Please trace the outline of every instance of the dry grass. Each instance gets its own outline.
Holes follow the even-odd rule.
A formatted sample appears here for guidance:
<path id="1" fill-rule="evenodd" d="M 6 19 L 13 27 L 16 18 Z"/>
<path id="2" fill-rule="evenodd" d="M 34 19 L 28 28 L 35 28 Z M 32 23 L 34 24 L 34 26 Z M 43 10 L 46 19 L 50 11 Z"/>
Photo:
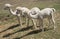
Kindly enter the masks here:
<path id="1" fill-rule="evenodd" d="M 59 8 L 60 4 L 59 6 L 59 0 L 51 1 L 42 1 L 40 0 L 41 1 L 34 0 L 36 1 L 32 0 L 23 0 L 25 1 L 21 0 L 7 0 L 3 1 L 5 0 L 0 0 L 0 39 L 60 39 L 60 6 Z M 47 20 L 45 21 L 44 19 L 44 27 L 47 28 L 49 29 L 47 29 L 43 32 L 42 32 L 39 30 L 34 30 L 34 31 L 30 29 L 33 27 L 29 26 L 30 27 L 25 26 L 25 25 L 24 23 L 22 27 L 18 25 L 18 23 L 16 17 L 12 15 L 7 11 L 3 10 L 5 2 L 6 3 L 10 3 L 14 5 L 12 8 L 14 9 L 16 6 L 25 6 L 29 8 L 31 8 L 35 6 L 39 7 L 41 9 L 47 7 L 52 7 L 56 8 L 57 11 L 54 15 L 56 23 L 57 28 L 56 29 L 54 32 L 53 27 L 52 25 L 51 28 L 46 27 L 48 26 L 48 24 Z M 30 25 L 32 24 L 31 22 Z M 8 16 L 9 14 L 9 18 Z M 7 20 L 6 21 L 6 19 L 7 19 Z"/>

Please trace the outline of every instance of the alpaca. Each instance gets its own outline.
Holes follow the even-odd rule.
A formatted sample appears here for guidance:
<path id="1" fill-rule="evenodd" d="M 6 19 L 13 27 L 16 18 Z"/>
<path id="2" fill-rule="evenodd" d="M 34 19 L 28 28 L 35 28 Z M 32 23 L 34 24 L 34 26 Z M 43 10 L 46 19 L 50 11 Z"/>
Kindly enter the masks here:
<path id="1" fill-rule="evenodd" d="M 21 17 L 20 15 L 21 19 L 24 17 L 25 17 L 26 26 L 29 26 L 29 18 L 28 13 L 29 15 L 28 11 L 29 13 L 29 9 L 25 7 L 16 7 L 17 12 L 20 13 Z"/>
<path id="2" fill-rule="evenodd" d="M 18 10 L 13 11 L 11 8 L 13 6 L 10 4 L 5 4 L 5 8 L 3 9 L 8 10 L 9 10 L 9 11 L 12 15 L 16 16 L 20 25 L 22 26 L 21 23 L 19 16 L 20 18 L 20 14 L 16 11 Z"/>
<path id="3" fill-rule="evenodd" d="M 39 22 L 42 29 L 42 31 L 44 31 L 43 26 L 43 20 L 44 18 L 48 18 L 49 22 L 49 26 L 50 25 L 50 21 L 54 22 L 53 23 L 53 25 L 55 25 L 55 23 L 54 19 L 53 14 L 56 10 L 53 8 L 46 8 L 42 10 L 41 10 L 38 8 L 39 9 L 33 8 L 30 10 L 30 17 L 34 18 L 31 20 L 33 20 L 37 18 L 39 19 Z M 34 21 L 35 29 L 36 27 L 36 23 Z M 55 30 L 56 26 L 54 26 L 54 28 Z"/>
<path id="4" fill-rule="evenodd" d="M 50 20 L 52 22 L 54 26 L 54 31 L 56 27 L 55 24 L 54 16 L 53 16 L 56 11 L 54 8 L 44 8 L 46 9 L 42 9 L 39 13 L 39 17 L 41 22 L 41 27 L 44 32 L 43 25 L 43 20 L 44 18 L 48 18 L 49 22 L 49 27 L 50 25 Z"/>
<path id="5" fill-rule="evenodd" d="M 38 15 L 40 11 L 41 10 L 37 7 L 33 7 L 29 12 L 29 15 L 32 20 L 33 20 L 33 25 L 34 23 L 33 30 L 34 28 L 37 29 L 36 25 L 37 27 L 37 20 L 39 20 L 39 16 Z"/>

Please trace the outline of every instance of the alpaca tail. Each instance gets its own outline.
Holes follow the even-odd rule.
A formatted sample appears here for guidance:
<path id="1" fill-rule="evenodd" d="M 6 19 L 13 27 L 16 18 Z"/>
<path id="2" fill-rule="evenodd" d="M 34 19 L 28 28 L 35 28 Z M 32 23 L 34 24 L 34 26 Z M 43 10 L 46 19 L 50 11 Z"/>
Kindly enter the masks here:
<path id="1" fill-rule="evenodd" d="M 56 12 L 56 9 L 54 8 L 52 8 L 53 12 Z"/>

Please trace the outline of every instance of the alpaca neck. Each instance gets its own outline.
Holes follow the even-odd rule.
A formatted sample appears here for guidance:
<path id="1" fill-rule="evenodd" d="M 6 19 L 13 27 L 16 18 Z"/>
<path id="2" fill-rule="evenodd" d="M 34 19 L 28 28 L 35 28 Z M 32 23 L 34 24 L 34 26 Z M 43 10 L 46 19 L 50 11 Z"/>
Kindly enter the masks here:
<path id="1" fill-rule="evenodd" d="M 11 8 L 10 7 L 9 11 L 12 15 L 16 15 L 15 14 Z"/>
<path id="2" fill-rule="evenodd" d="M 34 15 L 33 16 L 30 12 L 30 17 L 35 18 L 35 19 L 38 18 L 38 14 Z"/>

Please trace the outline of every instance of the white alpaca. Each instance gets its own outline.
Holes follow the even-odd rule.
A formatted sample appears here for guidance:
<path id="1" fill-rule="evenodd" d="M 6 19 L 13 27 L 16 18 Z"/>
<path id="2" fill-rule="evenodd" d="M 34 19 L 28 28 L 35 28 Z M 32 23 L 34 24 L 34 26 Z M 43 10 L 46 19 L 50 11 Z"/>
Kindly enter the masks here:
<path id="1" fill-rule="evenodd" d="M 38 13 L 39 15 L 40 9 L 37 7 L 33 7 L 29 12 L 29 13 L 31 17 L 36 19 L 37 17 L 38 19 Z"/>
<path id="2" fill-rule="evenodd" d="M 16 10 L 18 10 L 22 12 L 20 14 L 24 15 L 29 12 L 29 9 L 25 7 L 16 7 Z"/>
<path id="3" fill-rule="evenodd" d="M 34 9 L 30 10 L 30 15 L 32 18 L 39 18 L 40 21 L 41 23 L 40 25 L 41 25 L 42 31 L 44 31 L 44 29 L 43 29 L 43 20 L 44 18 L 48 18 L 49 22 L 50 23 L 51 20 L 53 22 L 53 24 L 55 24 L 54 17 L 53 17 L 53 14 L 56 10 L 54 8 L 46 8 L 42 10 L 40 10 L 35 8 Z M 36 13 L 33 15 L 33 13 Z M 55 26 L 54 26 L 54 29 L 55 29 Z M 35 24 L 37 23 L 34 22 Z M 50 24 L 49 24 L 50 25 Z M 36 26 L 35 27 L 36 27 Z"/>
<path id="4" fill-rule="evenodd" d="M 38 28 L 36 27 L 37 25 L 36 26 L 37 22 L 37 19 L 39 19 L 39 15 L 38 17 L 40 10 L 38 7 L 34 7 L 29 11 L 29 15 L 33 21 L 34 26 L 32 27 L 36 29 Z"/>
<path id="5" fill-rule="evenodd" d="M 29 24 L 28 20 L 29 22 L 29 15 L 28 17 L 29 12 L 28 14 L 29 10 L 29 9 L 25 7 L 16 7 L 17 12 L 19 12 L 21 16 L 21 19 L 23 15 L 24 16 L 26 21 L 26 26 L 30 25 Z"/>
<path id="6" fill-rule="evenodd" d="M 17 16 L 17 17 L 19 24 L 21 23 L 20 20 L 19 16 L 20 18 L 20 14 L 16 11 L 18 10 L 13 11 L 11 8 L 13 6 L 10 4 L 5 4 L 5 8 L 3 9 L 8 10 L 9 10 L 9 12 L 13 15 Z"/>
<path id="7" fill-rule="evenodd" d="M 46 9 L 42 9 L 39 13 L 39 15 L 41 23 L 42 31 L 43 29 L 43 20 L 44 18 L 48 18 L 49 22 L 49 26 L 50 25 L 50 21 L 52 21 L 54 26 L 54 30 L 56 28 L 55 25 L 54 16 L 53 15 L 56 10 L 53 8 L 44 8 Z"/>

